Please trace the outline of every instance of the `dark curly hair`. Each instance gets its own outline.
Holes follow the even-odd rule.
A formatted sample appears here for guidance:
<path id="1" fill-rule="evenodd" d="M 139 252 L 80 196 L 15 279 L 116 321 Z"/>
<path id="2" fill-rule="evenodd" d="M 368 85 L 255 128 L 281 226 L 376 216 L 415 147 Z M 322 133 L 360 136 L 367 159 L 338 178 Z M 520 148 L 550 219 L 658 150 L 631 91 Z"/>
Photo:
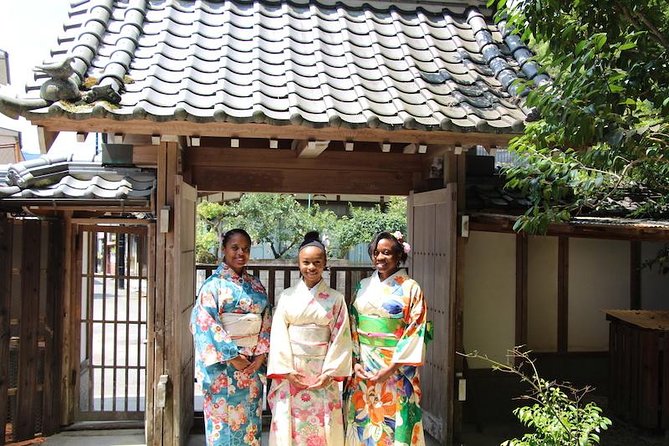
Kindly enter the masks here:
<path id="1" fill-rule="evenodd" d="M 236 234 L 239 234 L 246 238 L 247 242 L 248 240 L 249 245 L 252 245 L 252 241 L 250 235 L 243 229 L 239 228 L 235 228 L 230 230 L 225 233 L 224 234 L 222 238 L 222 243 L 223 247 L 225 247 L 229 241 L 232 236 Z"/>
<path id="2" fill-rule="evenodd" d="M 398 240 L 393 234 L 387 231 L 382 231 L 377 234 L 372 240 L 368 246 L 368 253 L 371 259 L 373 259 L 373 254 L 377 247 L 380 240 L 387 239 L 393 242 L 392 252 L 397 255 L 401 264 L 407 261 L 408 256 L 404 249 L 403 245 Z"/>

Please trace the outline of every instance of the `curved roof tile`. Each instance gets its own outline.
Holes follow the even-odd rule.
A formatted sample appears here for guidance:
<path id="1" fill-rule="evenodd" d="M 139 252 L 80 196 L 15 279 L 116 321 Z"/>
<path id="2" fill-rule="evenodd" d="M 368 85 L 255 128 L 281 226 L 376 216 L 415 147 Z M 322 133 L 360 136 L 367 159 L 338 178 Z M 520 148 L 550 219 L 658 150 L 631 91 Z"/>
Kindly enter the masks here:
<path id="1" fill-rule="evenodd" d="M 109 84 L 122 95 L 119 107 L 77 107 L 77 112 L 57 105 L 25 113 L 29 115 L 57 114 L 74 120 L 103 116 L 107 119 L 129 119 L 251 122 L 262 120 L 277 124 L 364 126 L 392 129 L 404 128 L 507 133 L 518 132 L 518 122 L 524 120 L 524 111 L 515 98 L 512 83 L 517 77 L 545 81 L 524 44 L 493 25 L 490 12 L 473 6 L 453 3 L 416 5 L 379 2 L 330 1 L 232 0 L 171 1 L 133 0 L 118 3 L 111 0 L 81 0 L 74 7 L 65 32 L 53 54 L 75 56 L 74 68 L 79 78 L 97 77 L 101 87 Z M 31 95 L 36 95 L 43 78 L 30 87 Z"/>

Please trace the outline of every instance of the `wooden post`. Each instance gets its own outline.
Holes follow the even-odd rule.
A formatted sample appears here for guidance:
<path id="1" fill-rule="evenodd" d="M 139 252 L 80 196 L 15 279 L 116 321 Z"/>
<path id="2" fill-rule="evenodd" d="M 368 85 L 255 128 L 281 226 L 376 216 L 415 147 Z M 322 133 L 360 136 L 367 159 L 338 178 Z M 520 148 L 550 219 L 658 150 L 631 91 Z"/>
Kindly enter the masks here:
<path id="1" fill-rule="evenodd" d="M 558 353 L 566 353 L 568 350 L 568 291 L 569 249 L 569 238 L 561 235 L 558 239 L 558 281 L 557 298 L 558 302 L 557 315 L 558 320 L 557 327 L 557 335 Z"/>
<path id="2" fill-rule="evenodd" d="M 528 300 L 528 237 L 524 234 L 516 234 L 516 308 L 515 331 L 515 345 L 526 345 L 527 341 L 528 321 L 527 322 Z"/>
<path id="3" fill-rule="evenodd" d="M 16 427 L 14 439 L 18 441 L 33 438 L 35 434 L 35 412 L 37 401 L 37 377 L 38 337 L 39 319 L 38 315 L 39 303 L 39 281 L 40 222 L 36 220 L 26 220 L 22 222 L 24 227 L 23 236 L 21 275 L 21 313 L 19 333 L 19 364 L 18 375 Z"/>
<path id="4" fill-rule="evenodd" d="M 10 312 L 11 296 L 12 254 L 13 228 L 12 221 L 4 218 L 0 218 L 0 364 L 5 365 L 0 370 L 0 444 L 4 444 L 8 404 L 8 395 L 9 367 L 6 366 L 10 361 L 9 345 L 10 337 Z"/>

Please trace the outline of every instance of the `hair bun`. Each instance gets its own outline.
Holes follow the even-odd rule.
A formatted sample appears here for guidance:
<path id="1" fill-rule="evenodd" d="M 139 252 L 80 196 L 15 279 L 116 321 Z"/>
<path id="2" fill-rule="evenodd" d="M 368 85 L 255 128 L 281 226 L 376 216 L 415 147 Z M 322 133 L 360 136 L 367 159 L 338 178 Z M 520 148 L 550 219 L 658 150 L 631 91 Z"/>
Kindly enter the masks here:
<path id="1" fill-rule="evenodd" d="M 319 241 L 320 243 L 320 235 L 318 231 L 308 231 L 304 236 L 304 243 L 308 243 L 314 241 Z"/>

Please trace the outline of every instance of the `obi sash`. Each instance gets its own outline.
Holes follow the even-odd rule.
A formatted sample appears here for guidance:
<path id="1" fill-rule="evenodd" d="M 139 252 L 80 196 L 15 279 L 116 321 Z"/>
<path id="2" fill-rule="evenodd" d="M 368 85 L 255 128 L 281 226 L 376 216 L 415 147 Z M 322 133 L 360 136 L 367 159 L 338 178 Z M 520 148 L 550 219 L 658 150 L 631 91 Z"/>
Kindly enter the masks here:
<path id="1" fill-rule="evenodd" d="M 329 326 L 320 326 L 315 324 L 293 325 L 288 326 L 288 332 L 292 349 L 293 355 L 298 356 L 321 357 L 325 357 L 327 352 L 331 334 Z"/>
<path id="2" fill-rule="evenodd" d="M 222 313 L 221 318 L 224 328 L 228 333 L 233 341 L 240 347 L 255 347 L 257 344 L 262 322 L 262 318 L 260 314 L 250 313 Z"/>
<path id="3" fill-rule="evenodd" d="M 358 315 L 357 330 L 360 343 L 372 346 L 381 347 L 395 347 L 399 341 L 398 337 L 395 333 L 403 329 L 406 325 L 402 318 L 391 318 L 376 316 Z"/>

